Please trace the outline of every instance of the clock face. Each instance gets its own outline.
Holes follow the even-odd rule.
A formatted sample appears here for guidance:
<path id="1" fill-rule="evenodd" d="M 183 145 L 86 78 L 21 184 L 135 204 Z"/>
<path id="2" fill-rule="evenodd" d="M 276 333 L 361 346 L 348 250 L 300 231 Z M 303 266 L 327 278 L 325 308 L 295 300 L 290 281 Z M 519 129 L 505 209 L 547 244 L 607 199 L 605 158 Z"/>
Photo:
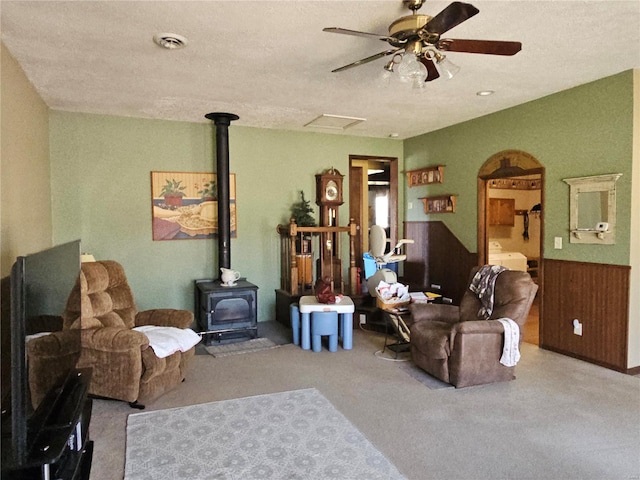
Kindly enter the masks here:
<path id="1" fill-rule="evenodd" d="M 325 199 L 329 201 L 334 201 L 338 199 L 338 188 L 336 182 L 332 180 L 331 180 L 327 182 L 325 190 Z"/>

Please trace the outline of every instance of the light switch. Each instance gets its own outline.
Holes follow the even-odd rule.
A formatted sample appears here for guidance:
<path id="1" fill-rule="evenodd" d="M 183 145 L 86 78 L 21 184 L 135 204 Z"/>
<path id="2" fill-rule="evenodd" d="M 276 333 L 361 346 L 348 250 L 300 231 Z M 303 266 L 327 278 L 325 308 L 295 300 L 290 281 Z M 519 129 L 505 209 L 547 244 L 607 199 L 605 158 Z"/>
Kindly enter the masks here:
<path id="1" fill-rule="evenodd" d="M 557 249 L 562 249 L 562 237 L 554 237 L 554 248 Z"/>
<path id="2" fill-rule="evenodd" d="M 408 202 L 407 207 L 408 210 L 413 209 L 413 204 L 412 202 Z"/>

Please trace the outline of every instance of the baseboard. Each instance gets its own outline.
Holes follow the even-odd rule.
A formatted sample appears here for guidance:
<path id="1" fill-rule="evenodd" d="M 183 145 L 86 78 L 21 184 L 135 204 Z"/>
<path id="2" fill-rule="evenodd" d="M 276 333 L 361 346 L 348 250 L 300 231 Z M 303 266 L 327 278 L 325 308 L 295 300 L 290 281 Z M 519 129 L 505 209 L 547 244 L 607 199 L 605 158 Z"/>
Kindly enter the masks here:
<path id="1" fill-rule="evenodd" d="M 635 366 L 637 367 L 634 367 L 627 369 L 626 373 L 630 375 L 640 375 L 640 366 Z"/>

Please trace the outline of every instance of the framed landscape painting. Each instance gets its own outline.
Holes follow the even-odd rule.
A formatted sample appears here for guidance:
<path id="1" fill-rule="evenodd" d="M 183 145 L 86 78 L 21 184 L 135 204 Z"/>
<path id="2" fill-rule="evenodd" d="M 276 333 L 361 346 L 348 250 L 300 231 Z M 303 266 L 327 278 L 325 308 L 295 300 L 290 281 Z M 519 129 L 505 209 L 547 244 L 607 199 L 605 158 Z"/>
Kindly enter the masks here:
<path id="1" fill-rule="evenodd" d="M 217 177 L 215 173 L 207 172 L 175 172 L 151 171 L 152 210 L 152 224 L 153 240 L 207 239 L 217 236 L 218 230 L 218 216 Z M 231 237 L 236 239 L 237 235 L 235 174 L 229 174 L 229 181 L 230 203 Z"/>

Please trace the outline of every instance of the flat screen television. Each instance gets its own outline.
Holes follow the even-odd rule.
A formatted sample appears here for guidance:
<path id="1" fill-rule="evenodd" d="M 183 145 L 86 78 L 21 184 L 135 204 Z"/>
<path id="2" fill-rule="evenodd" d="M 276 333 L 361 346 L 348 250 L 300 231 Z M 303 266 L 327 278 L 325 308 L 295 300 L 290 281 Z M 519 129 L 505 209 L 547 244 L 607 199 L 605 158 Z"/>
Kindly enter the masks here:
<path id="1" fill-rule="evenodd" d="M 37 404 L 32 403 L 29 385 L 29 363 L 27 358 L 26 343 L 31 336 L 62 329 L 62 316 L 80 272 L 80 241 L 76 240 L 32 254 L 18 257 L 13 265 L 10 277 L 2 279 L 2 464 L 4 472 L 6 464 L 19 466 L 28 464 L 34 442 L 45 422 L 51 422 L 57 392 L 62 392 L 62 384 L 75 367 L 80 354 L 80 330 L 70 336 L 72 342 L 77 342 L 77 357 L 59 366 L 68 372 L 59 372 L 46 399 Z M 80 301 L 79 295 L 75 295 L 71 301 Z"/>

